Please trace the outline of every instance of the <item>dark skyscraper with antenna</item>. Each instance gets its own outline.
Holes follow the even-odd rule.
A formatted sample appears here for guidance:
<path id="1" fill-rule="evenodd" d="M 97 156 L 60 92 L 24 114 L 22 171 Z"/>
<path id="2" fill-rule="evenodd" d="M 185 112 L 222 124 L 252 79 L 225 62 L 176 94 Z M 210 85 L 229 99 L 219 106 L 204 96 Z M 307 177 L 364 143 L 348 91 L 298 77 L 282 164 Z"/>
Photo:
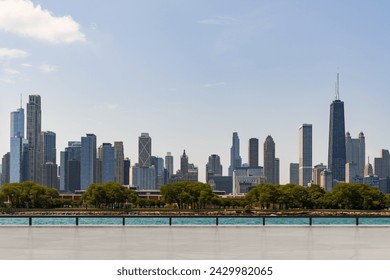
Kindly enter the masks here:
<path id="1" fill-rule="evenodd" d="M 346 157 L 345 134 L 344 102 L 340 101 L 339 92 L 339 74 L 337 74 L 336 93 L 336 97 L 330 106 L 329 138 L 328 157 L 328 167 L 332 172 L 333 180 L 341 181 L 345 181 L 345 171 Z"/>

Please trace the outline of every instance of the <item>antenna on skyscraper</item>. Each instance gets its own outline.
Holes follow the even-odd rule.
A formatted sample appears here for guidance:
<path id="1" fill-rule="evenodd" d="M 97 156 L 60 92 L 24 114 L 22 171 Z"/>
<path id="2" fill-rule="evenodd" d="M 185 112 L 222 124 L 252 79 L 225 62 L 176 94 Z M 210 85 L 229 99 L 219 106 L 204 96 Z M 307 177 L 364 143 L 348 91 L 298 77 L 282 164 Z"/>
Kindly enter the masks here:
<path id="1" fill-rule="evenodd" d="M 22 108 L 22 92 L 20 95 L 20 108 Z"/>
<path id="2" fill-rule="evenodd" d="M 335 91 L 336 96 L 336 100 L 339 100 L 340 99 L 339 90 L 339 73 L 337 73 L 336 90 L 335 88 L 336 93 Z"/>

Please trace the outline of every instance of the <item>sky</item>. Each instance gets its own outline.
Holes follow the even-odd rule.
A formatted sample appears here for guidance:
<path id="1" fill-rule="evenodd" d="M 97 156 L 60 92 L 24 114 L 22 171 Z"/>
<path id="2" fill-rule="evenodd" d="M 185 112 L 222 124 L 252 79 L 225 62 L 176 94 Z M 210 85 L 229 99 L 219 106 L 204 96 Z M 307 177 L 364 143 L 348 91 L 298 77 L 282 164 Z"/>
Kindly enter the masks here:
<path id="1" fill-rule="evenodd" d="M 240 152 L 244 163 L 248 162 L 248 143 L 250 138 L 259 138 L 259 163 L 263 166 L 263 144 L 268 134 L 273 137 L 276 147 L 276 156 L 280 158 L 281 183 L 289 182 L 289 163 L 299 161 L 299 126 L 304 123 L 313 124 L 313 165 L 321 163 L 327 164 L 329 117 L 330 104 L 334 100 L 336 75 L 340 72 L 340 99 L 344 101 L 346 129 L 355 139 L 362 130 L 366 137 L 366 155 L 372 159 L 380 155 L 380 149 L 390 149 L 390 32 L 390 1 L 328 1 L 247 0 L 241 1 L 219 0 L 110 1 L 0 0 L 0 156 L 9 151 L 10 113 L 20 107 L 20 93 L 25 108 L 29 94 L 40 94 L 42 99 L 42 130 L 54 131 L 57 135 L 57 152 L 64 150 L 68 141 L 78 140 L 87 133 L 97 134 L 97 143 L 124 141 L 125 154 L 134 165 L 138 160 L 138 137 L 145 131 L 152 137 L 152 155 L 163 157 L 170 151 L 174 157 L 174 169 L 180 169 L 180 156 L 185 148 L 190 162 L 199 167 L 199 181 L 205 181 L 205 165 L 210 154 L 219 154 L 225 176 L 229 166 L 233 132 L 237 132 L 240 139 Z"/>

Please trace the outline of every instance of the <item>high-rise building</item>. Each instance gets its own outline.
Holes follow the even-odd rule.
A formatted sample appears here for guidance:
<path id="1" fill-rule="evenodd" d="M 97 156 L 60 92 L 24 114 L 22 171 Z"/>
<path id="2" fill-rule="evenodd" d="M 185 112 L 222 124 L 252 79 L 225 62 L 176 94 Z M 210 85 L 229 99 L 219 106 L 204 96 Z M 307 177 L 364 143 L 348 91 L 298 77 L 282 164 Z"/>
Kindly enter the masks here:
<path id="1" fill-rule="evenodd" d="M 43 163 L 50 162 L 57 164 L 56 163 L 56 152 L 57 154 L 56 147 L 56 135 L 54 132 L 48 131 L 44 131 L 46 132 L 42 132 L 42 140 L 43 146 L 42 144 L 43 159 Z"/>
<path id="2" fill-rule="evenodd" d="M 266 139 L 264 143 L 264 174 L 266 182 L 273 184 L 277 183 L 276 182 L 275 171 L 275 143 L 272 137 L 269 134 Z"/>
<path id="3" fill-rule="evenodd" d="M 100 175 L 98 181 L 102 183 L 113 182 L 115 181 L 115 173 L 116 175 L 115 169 L 116 165 L 115 158 L 115 149 L 112 145 L 111 143 L 104 143 L 99 147 L 98 152 L 98 158 L 100 163 L 101 169 Z"/>
<path id="4" fill-rule="evenodd" d="M 219 156 L 215 154 L 211 154 L 208 159 L 208 163 L 206 165 L 206 183 L 208 183 L 210 175 L 211 176 L 222 176 L 222 167 Z"/>
<path id="5" fill-rule="evenodd" d="M 346 163 L 352 163 L 356 164 L 357 168 L 357 175 L 362 178 L 363 178 L 364 174 L 365 158 L 365 137 L 363 133 L 364 132 L 360 132 L 358 138 L 351 138 L 351 134 L 347 131 L 345 139 L 346 153 Z"/>
<path id="6" fill-rule="evenodd" d="M 28 151 L 28 170 L 27 179 L 36 183 L 41 183 L 41 177 L 40 179 L 42 173 L 41 169 L 42 165 L 42 155 L 41 122 L 41 97 L 38 95 L 29 95 L 29 101 L 27 104 L 27 129 Z"/>
<path id="7" fill-rule="evenodd" d="M 187 174 L 188 172 L 188 157 L 185 152 L 185 151 L 184 149 L 183 154 L 181 157 L 181 162 L 180 169 L 182 174 Z"/>
<path id="8" fill-rule="evenodd" d="M 255 167 L 259 166 L 259 142 L 257 138 L 253 138 L 249 139 L 248 163 L 250 167 Z"/>
<path id="9" fill-rule="evenodd" d="M 41 137 L 42 141 L 42 153 L 43 157 L 42 164 L 42 176 L 41 181 L 42 185 L 52 188 L 58 188 L 58 166 L 56 160 L 56 134 L 50 131 L 46 131 L 42 133 Z"/>
<path id="10" fill-rule="evenodd" d="M 139 190 L 155 190 L 156 188 L 156 171 L 154 166 L 140 166 L 137 162 L 132 168 L 132 185 L 138 189 Z"/>
<path id="11" fill-rule="evenodd" d="M 59 190 L 62 192 L 70 192 L 74 193 L 77 190 L 81 189 L 81 179 L 80 175 L 81 171 L 81 141 L 69 141 L 68 146 L 65 151 L 61 151 L 60 156 L 60 186 Z"/>
<path id="12" fill-rule="evenodd" d="M 81 190 L 86 190 L 90 184 L 95 183 L 97 178 L 97 157 L 96 144 L 97 140 L 96 135 L 92 134 L 86 134 L 86 136 L 81 138 L 81 153 L 80 170 Z"/>
<path id="13" fill-rule="evenodd" d="M 131 163 L 129 158 L 125 158 L 124 161 L 124 183 L 122 184 L 126 185 L 130 185 L 130 171 Z"/>
<path id="14" fill-rule="evenodd" d="M 339 73 L 337 76 L 336 97 L 330 106 L 329 138 L 328 155 L 328 167 L 332 172 L 333 179 L 340 182 L 345 180 L 346 149 L 345 144 L 345 130 L 344 107 L 344 103 L 339 98 Z"/>
<path id="15" fill-rule="evenodd" d="M 2 186 L 5 184 L 10 183 L 10 152 L 7 152 L 2 158 L 2 168 L 0 184 Z"/>
<path id="16" fill-rule="evenodd" d="M 115 154 L 115 182 L 120 183 L 118 184 L 124 185 L 124 151 L 123 142 L 119 141 L 118 142 L 114 142 Z"/>
<path id="17" fill-rule="evenodd" d="M 381 157 L 379 158 L 374 158 L 374 161 L 375 173 L 379 178 L 383 178 L 390 177 L 390 157 L 389 150 L 383 149 L 381 149 Z"/>
<path id="18" fill-rule="evenodd" d="M 141 133 L 141 135 L 139 138 L 139 154 L 138 152 L 139 158 L 139 166 L 142 167 L 147 167 L 151 166 L 151 146 L 152 148 L 151 143 L 152 142 L 151 138 L 148 133 Z"/>
<path id="19" fill-rule="evenodd" d="M 167 155 L 165 157 L 165 169 L 167 170 L 168 174 L 168 178 L 170 178 L 173 173 L 174 168 L 173 161 L 173 155 L 172 157 L 171 152 L 167 152 Z"/>
<path id="20" fill-rule="evenodd" d="M 320 177 L 320 186 L 325 190 L 331 192 L 333 188 L 333 179 L 331 170 L 327 169 L 326 169 L 322 171 Z"/>
<path id="21" fill-rule="evenodd" d="M 274 184 L 280 184 L 280 160 L 279 158 L 275 158 L 275 162 L 273 163 L 275 163 L 274 178 Z"/>
<path id="22" fill-rule="evenodd" d="M 314 166 L 312 170 L 312 183 L 315 185 L 321 185 L 321 172 L 327 169 L 327 167 L 322 163 L 319 164 Z"/>
<path id="23" fill-rule="evenodd" d="M 233 133 L 232 142 L 232 146 L 230 152 L 231 156 L 230 160 L 230 164 L 228 172 L 229 176 L 232 176 L 235 168 L 243 166 L 242 165 L 242 159 L 240 155 L 240 142 L 237 131 Z"/>
<path id="24" fill-rule="evenodd" d="M 164 159 L 160 157 L 152 156 L 151 159 L 151 165 L 155 167 L 156 175 L 156 188 L 158 189 L 165 184 L 166 184 L 167 180 L 166 175 L 168 173 L 164 172 L 166 171 L 164 167 Z"/>
<path id="25" fill-rule="evenodd" d="M 290 181 L 289 179 L 290 184 L 293 184 L 298 185 L 299 183 L 299 163 L 290 163 Z"/>
<path id="26" fill-rule="evenodd" d="M 312 179 L 312 124 L 303 124 L 299 129 L 299 185 L 304 186 L 308 186 Z"/>
<path id="27" fill-rule="evenodd" d="M 346 183 L 361 183 L 363 180 L 363 176 L 359 176 L 358 171 L 358 167 L 357 163 L 351 162 L 347 162 L 346 165 Z"/>
<path id="28" fill-rule="evenodd" d="M 24 139 L 24 108 L 20 108 L 15 111 L 11 113 L 11 120 L 10 143 L 10 182 L 21 182 L 24 180 L 25 174 L 23 174 L 23 145 L 27 143 L 27 140 Z"/>

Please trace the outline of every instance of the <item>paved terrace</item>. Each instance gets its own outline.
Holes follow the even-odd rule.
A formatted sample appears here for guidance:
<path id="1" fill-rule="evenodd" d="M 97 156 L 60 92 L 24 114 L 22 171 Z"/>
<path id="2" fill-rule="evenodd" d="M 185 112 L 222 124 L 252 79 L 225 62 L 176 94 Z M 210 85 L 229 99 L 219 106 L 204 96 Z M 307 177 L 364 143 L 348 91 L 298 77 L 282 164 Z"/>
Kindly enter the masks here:
<path id="1" fill-rule="evenodd" d="M 153 259 L 300 259 L 306 260 L 349 259 L 390 259 L 390 227 L 370 226 L 311 226 L 218 226 L 151 226 L 105 227 L 41 226 L 25 227 L 1 226 L 0 231 L 0 259 L 16 260 L 21 259 L 43 259 L 66 260 L 89 259 L 93 260 L 104 259 L 138 259 L 142 260 Z"/>

